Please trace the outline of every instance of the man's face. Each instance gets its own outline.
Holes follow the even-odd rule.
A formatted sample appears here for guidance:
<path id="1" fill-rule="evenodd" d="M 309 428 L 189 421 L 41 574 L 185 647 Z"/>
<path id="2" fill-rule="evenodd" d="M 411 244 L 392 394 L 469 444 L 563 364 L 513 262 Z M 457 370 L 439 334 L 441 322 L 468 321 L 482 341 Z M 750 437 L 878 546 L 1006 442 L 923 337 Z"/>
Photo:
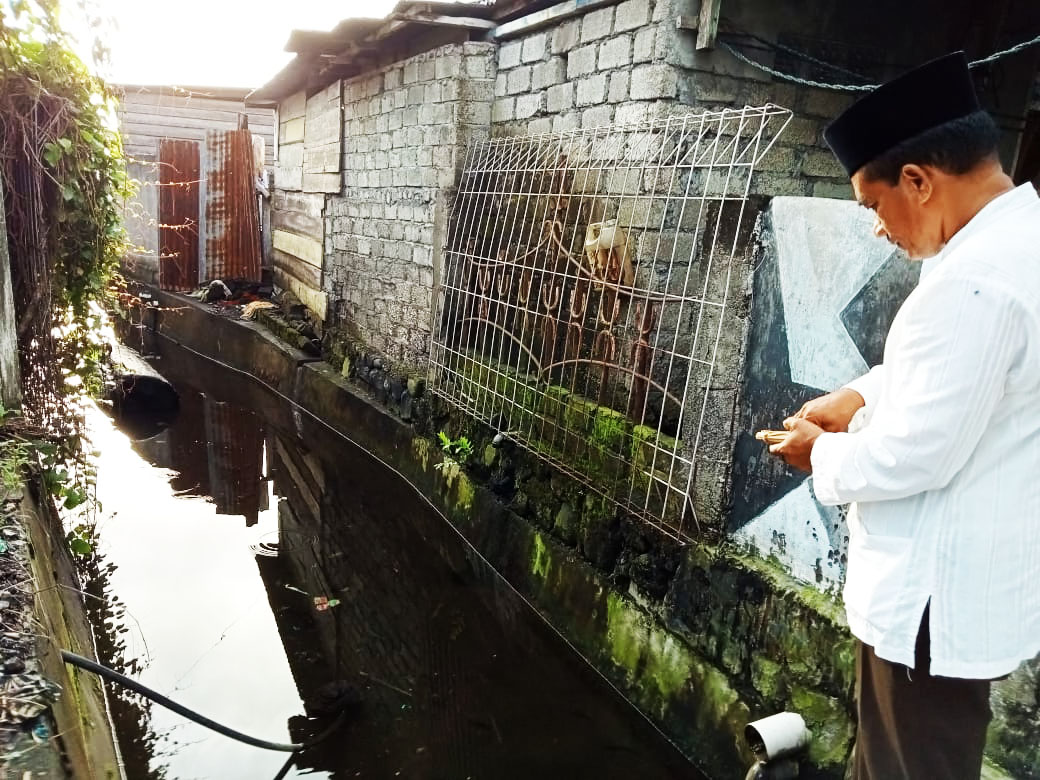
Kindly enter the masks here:
<path id="1" fill-rule="evenodd" d="M 857 202 L 875 212 L 874 232 L 900 247 L 911 259 L 923 259 L 937 254 L 942 247 L 941 236 L 932 211 L 928 206 L 931 197 L 931 182 L 921 178 L 930 179 L 924 171 L 916 166 L 905 166 L 896 185 L 890 185 L 883 181 L 867 178 L 861 169 L 853 175 L 851 181 Z"/>

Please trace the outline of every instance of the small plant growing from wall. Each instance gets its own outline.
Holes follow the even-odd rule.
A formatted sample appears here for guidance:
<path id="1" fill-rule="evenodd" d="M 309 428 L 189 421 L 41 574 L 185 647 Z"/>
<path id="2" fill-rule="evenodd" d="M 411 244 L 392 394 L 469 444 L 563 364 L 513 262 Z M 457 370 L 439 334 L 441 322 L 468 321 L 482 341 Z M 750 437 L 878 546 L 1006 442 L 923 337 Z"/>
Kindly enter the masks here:
<path id="1" fill-rule="evenodd" d="M 56 504 L 69 511 L 84 507 L 83 521 L 76 524 L 65 536 L 70 548 L 76 555 L 88 555 L 92 552 L 95 528 L 92 511 L 97 505 L 91 494 L 96 483 L 96 470 L 89 462 L 79 474 L 70 473 L 66 456 L 61 445 L 48 436 L 46 431 L 28 424 L 18 411 L 0 404 L 0 501 L 18 494 L 31 471 L 37 473 L 40 485 Z"/>
<path id="2" fill-rule="evenodd" d="M 469 439 L 464 436 L 454 440 L 441 430 L 438 437 L 441 449 L 444 454 L 444 458 L 442 462 L 435 465 L 436 470 L 443 470 L 455 466 L 461 466 L 473 454 L 473 446 Z"/>

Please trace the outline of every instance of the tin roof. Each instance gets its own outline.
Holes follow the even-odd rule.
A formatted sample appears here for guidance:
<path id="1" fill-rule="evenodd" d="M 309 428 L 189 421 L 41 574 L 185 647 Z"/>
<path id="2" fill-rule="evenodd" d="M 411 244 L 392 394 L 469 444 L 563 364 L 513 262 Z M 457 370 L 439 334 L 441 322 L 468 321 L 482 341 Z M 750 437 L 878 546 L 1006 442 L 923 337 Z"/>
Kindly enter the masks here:
<path id="1" fill-rule="evenodd" d="M 384 19 L 352 18 L 341 21 L 332 31 L 292 30 L 284 50 L 297 54 L 295 58 L 266 84 L 250 93 L 246 99 L 248 105 L 273 105 L 283 98 L 302 89 L 318 89 L 339 78 L 346 78 L 371 69 L 395 54 L 395 48 L 407 42 L 421 50 L 440 45 L 444 42 L 443 36 L 430 36 L 431 29 L 450 30 L 464 40 L 482 39 L 502 21 L 520 11 L 546 5 L 545 0 L 471 0 L 467 2 L 416 0 L 401 0 Z"/>

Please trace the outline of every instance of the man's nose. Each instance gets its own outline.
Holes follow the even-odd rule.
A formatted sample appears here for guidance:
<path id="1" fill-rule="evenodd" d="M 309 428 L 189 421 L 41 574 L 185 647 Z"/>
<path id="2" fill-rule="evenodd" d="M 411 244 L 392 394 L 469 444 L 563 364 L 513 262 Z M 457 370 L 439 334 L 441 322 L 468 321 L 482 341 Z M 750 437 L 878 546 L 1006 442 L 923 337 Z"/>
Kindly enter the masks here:
<path id="1" fill-rule="evenodd" d="M 888 239 L 888 235 L 887 231 L 884 227 L 879 218 L 875 216 L 873 228 L 874 233 L 876 236 Z"/>

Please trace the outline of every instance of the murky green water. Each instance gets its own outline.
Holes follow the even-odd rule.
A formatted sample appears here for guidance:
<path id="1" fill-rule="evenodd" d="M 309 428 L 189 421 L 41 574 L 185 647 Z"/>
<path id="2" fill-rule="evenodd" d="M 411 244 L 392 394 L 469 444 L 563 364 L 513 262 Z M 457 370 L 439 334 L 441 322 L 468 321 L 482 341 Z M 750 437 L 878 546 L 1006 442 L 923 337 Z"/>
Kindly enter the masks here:
<path id="1" fill-rule="evenodd" d="M 102 658 L 155 689 L 237 730 L 278 742 L 305 740 L 320 728 L 304 719 L 302 702 L 332 680 L 346 680 L 359 691 L 361 703 L 344 728 L 322 746 L 304 752 L 288 777 L 369 778 L 700 778 L 688 762 L 540 621 L 406 485 L 371 458 L 215 364 L 174 352 L 157 364 L 181 390 L 181 411 L 173 425 L 150 439 L 132 442 L 98 411 L 90 420 L 99 458 L 100 542 L 88 589 L 105 600 L 91 599 Z M 274 778 L 287 756 L 245 746 L 203 729 L 159 707 L 116 691 L 113 701 L 121 747 L 130 778 Z"/>

